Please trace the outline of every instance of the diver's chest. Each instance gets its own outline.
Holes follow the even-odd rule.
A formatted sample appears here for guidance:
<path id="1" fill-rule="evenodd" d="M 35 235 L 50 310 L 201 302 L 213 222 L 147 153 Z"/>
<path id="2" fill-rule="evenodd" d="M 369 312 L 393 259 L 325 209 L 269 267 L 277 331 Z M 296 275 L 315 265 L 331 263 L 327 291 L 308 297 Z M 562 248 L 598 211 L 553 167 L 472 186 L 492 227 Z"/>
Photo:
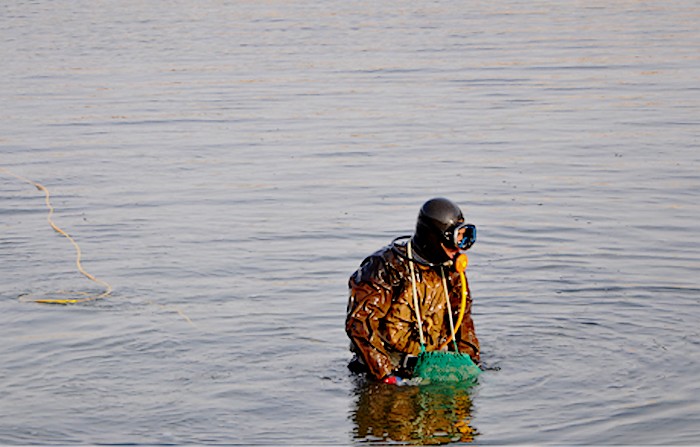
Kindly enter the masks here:
<path id="1" fill-rule="evenodd" d="M 416 271 L 416 278 L 415 291 L 419 308 L 422 315 L 426 316 L 437 313 L 443 313 L 446 306 L 448 293 L 446 289 L 449 285 L 448 281 L 443 282 L 442 276 L 437 272 L 430 270 Z M 409 279 L 406 283 L 397 304 L 408 307 L 414 311 L 415 307 L 414 294 L 412 283 Z"/>

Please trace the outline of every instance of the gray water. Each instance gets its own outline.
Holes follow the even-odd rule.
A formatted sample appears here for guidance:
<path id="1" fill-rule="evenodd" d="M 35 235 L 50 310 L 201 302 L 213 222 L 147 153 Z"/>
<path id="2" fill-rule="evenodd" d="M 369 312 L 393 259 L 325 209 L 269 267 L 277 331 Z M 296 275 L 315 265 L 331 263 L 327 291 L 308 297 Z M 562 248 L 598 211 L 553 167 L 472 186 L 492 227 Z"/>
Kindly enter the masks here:
<path id="1" fill-rule="evenodd" d="M 30 298 L 101 292 L 102 288 L 77 272 L 72 244 L 49 227 L 43 193 L 0 170 L 0 444 L 172 443 L 275 444 L 443 443 L 700 444 L 700 241 L 700 4 L 691 0 L 554 2 L 514 0 L 489 2 L 123 1 L 5 1 L 0 7 L 0 167 L 45 185 L 51 191 L 55 222 L 81 244 L 84 269 L 115 287 L 107 299 L 69 306 L 36 305 Z M 412 229 L 420 204 L 435 195 L 452 198 L 479 229 L 479 240 L 470 252 L 469 277 L 475 301 L 474 316 L 487 370 L 473 389 L 384 388 L 350 375 L 344 321 L 348 277 L 366 255 Z"/>

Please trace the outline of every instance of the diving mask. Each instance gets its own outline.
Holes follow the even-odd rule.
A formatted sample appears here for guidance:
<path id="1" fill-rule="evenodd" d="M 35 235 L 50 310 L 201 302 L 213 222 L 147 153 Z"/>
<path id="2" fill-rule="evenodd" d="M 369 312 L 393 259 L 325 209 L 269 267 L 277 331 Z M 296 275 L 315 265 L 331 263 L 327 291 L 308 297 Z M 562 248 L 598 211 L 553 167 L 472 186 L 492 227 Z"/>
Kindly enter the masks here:
<path id="1" fill-rule="evenodd" d="M 464 223 L 455 227 L 452 231 L 451 238 L 453 243 L 456 248 L 463 250 L 468 250 L 476 241 L 476 226 L 472 224 Z"/>

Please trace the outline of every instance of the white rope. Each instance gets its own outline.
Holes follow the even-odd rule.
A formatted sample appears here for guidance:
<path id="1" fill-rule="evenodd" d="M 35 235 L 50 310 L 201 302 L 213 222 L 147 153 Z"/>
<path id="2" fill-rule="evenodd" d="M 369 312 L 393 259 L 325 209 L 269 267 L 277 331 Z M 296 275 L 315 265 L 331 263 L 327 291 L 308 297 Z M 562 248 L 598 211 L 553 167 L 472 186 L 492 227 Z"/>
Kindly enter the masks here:
<path id="1" fill-rule="evenodd" d="M 415 310 L 418 324 L 419 336 L 421 345 L 424 346 L 425 342 L 424 336 L 422 328 L 422 321 L 420 313 L 418 297 L 416 283 L 416 279 L 414 265 L 412 255 L 411 241 L 409 240 L 407 247 L 407 252 L 408 256 L 411 275 L 411 280 L 413 297 Z"/>
<path id="2" fill-rule="evenodd" d="M 455 328 L 453 320 L 452 312 L 447 285 L 446 277 L 445 276 L 444 267 L 441 267 L 441 271 L 442 283 L 445 295 L 448 313 L 448 317 L 452 336 L 452 340 L 455 345 L 455 349 L 458 353 L 458 350 L 456 340 L 456 335 Z"/>

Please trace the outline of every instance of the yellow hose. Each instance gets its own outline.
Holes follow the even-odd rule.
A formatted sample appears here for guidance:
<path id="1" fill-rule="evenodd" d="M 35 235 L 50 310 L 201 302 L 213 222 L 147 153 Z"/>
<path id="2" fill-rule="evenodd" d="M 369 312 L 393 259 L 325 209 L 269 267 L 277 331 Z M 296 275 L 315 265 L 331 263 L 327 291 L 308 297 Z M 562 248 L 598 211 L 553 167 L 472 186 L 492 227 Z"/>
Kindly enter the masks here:
<path id="1" fill-rule="evenodd" d="M 462 296 L 460 308 L 460 313 L 455 327 L 459 330 L 461 324 L 466 310 L 467 285 L 465 275 L 463 271 L 459 272 L 462 291 Z"/>
<path id="2" fill-rule="evenodd" d="M 54 208 L 51 203 L 49 190 L 41 184 L 14 173 L 1 167 L 0 171 L 32 185 L 45 194 L 45 204 L 49 211 L 47 217 L 47 221 L 54 230 L 69 240 L 76 250 L 76 265 L 79 272 L 92 281 L 106 288 L 102 293 L 94 295 L 89 295 L 84 298 L 72 299 L 38 299 L 33 301 L 38 303 L 49 304 L 63 304 L 61 305 L 73 304 L 100 299 L 109 296 L 112 292 L 112 286 L 108 283 L 95 277 L 84 269 L 81 262 L 82 254 L 81 248 L 76 241 L 53 221 Z"/>

